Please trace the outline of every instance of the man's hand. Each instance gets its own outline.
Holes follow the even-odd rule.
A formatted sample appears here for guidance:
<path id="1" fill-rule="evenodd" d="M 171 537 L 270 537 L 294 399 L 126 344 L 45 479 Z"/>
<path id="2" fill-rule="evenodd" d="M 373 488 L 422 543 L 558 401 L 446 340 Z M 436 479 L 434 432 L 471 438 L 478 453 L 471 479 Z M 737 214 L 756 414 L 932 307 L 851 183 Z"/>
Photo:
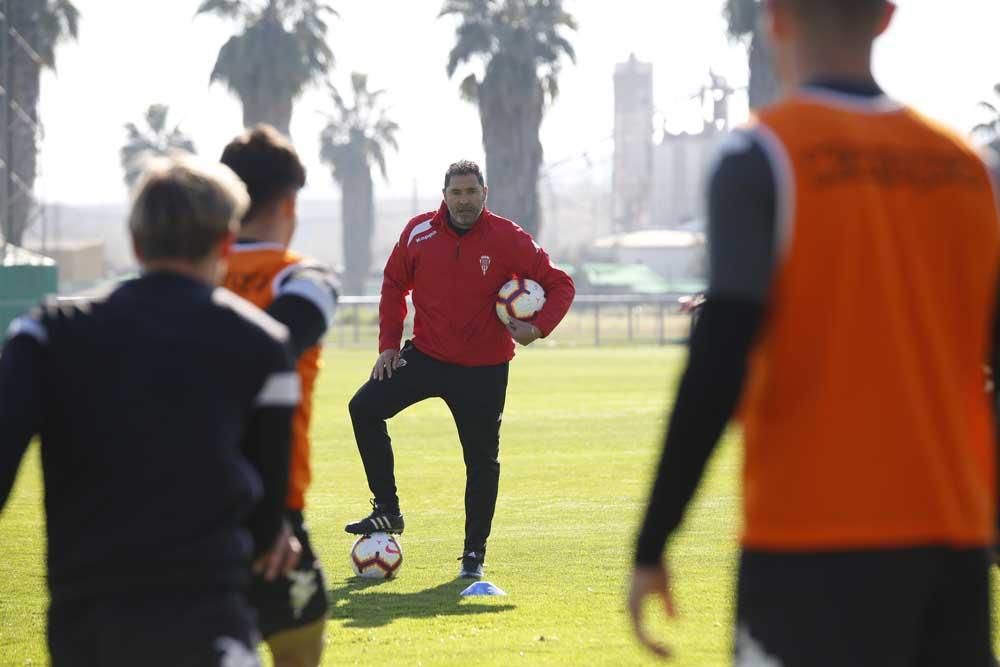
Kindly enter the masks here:
<path id="1" fill-rule="evenodd" d="M 671 652 L 667 646 L 653 639 L 648 633 L 642 619 L 643 603 L 648 596 L 660 597 L 667 615 L 671 618 L 676 618 L 678 614 L 670 589 L 670 576 L 669 569 L 664 561 L 662 565 L 646 566 L 637 566 L 633 569 L 627 603 L 628 609 L 634 632 L 641 643 L 654 653 L 663 658 L 671 658 Z"/>
<path id="2" fill-rule="evenodd" d="M 534 325 L 511 317 L 506 325 L 513 339 L 522 345 L 527 346 L 536 340 L 541 337 L 541 331 Z"/>
<path id="3" fill-rule="evenodd" d="M 277 538 L 271 548 L 260 556 L 252 565 L 252 569 L 255 574 L 262 575 L 266 581 L 272 581 L 279 575 L 285 575 L 295 569 L 299 562 L 302 550 L 300 542 L 294 535 L 288 522 L 284 520 Z"/>
<path id="4" fill-rule="evenodd" d="M 401 357 L 399 350 L 388 349 L 380 353 L 374 365 L 371 377 L 380 381 L 385 377 L 391 378 L 394 370 L 406 365 L 406 360 Z"/>

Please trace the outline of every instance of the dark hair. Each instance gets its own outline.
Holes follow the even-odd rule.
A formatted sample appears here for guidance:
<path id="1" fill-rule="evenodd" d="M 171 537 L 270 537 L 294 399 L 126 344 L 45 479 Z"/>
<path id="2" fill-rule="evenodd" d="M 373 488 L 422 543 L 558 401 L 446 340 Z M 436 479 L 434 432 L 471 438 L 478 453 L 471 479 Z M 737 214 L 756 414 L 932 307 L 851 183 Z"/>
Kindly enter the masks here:
<path id="1" fill-rule="evenodd" d="M 232 169 L 245 183 L 252 203 L 243 218 L 244 222 L 257 216 L 262 209 L 276 202 L 289 193 L 301 189 L 306 181 L 305 169 L 290 141 L 270 125 L 259 124 L 232 140 L 223 151 L 221 162 Z"/>
<path id="2" fill-rule="evenodd" d="M 448 187 L 452 176 L 474 174 L 481 186 L 485 186 L 484 178 L 478 164 L 469 160 L 460 160 L 449 165 L 444 178 L 444 188 Z"/>
<path id="3" fill-rule="evenodd" d="M 888 4 L 888 0 L 779 0 L 781 4 L 786 6 L 804 20 L 817 26 L 821 23 L 833 21 L 844 27 L 857 25 L 864 22 L 877 20 Z"/>

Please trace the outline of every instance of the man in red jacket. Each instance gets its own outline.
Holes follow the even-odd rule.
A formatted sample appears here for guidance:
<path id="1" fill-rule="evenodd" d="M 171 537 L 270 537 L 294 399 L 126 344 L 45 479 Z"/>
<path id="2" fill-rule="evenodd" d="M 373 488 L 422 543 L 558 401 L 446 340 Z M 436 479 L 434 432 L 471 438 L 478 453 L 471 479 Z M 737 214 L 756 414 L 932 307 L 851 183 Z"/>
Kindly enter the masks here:
<path id="1" fill-rule="evenodd" d="M 547 255 L 522 228 L 484 208 L 488 189 L 477 164 L 464 160 L 452 164 L 445 175 L 443 204 L 438 210 L 417 216 L 406 225 L 386 264 L 380 304 L 379 354 L 368 382 L 355 394 L 349 406 L 356 439 L 374 501 L 371 515 L 345 527 L 350 534 L 403 533 L 404 523 L 395 486 L 393 453 L 385 421 L 412 404 L 431 397 L 441 397 L 450 408 L 458 429 L 466 468 L 465 539 L 460 576 L 480 579 L 497 498 L 499 475 L 499 434 L 508 377 L 508 365 L 514 354 L 514 340 L 525 346 L 550 333 L 568 311 L 576 290 L 569 275 L 551 264 Z M 546 292 L 545 306 L 529 323 L 512 319 L 506 327 L 494 313 L 499 288 L 513 276 L 534 279 Z M 406 309 L 405 296 L 412 291 L 415 311 L 413 338 L 400 348 Z"/>

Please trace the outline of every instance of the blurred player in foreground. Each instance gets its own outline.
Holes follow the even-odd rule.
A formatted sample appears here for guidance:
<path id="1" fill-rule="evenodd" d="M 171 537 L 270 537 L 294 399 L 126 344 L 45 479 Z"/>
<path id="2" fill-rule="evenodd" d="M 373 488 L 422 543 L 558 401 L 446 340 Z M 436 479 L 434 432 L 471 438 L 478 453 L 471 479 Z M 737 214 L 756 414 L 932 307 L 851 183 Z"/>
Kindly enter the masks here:
<path id="1" fill-rule="evenodd" d="M 215 286 L 248 198 L 244 187 L 226 167 L 166 159 L 153 165 L 140 183 L 128 222 L 142 277 L 123 284 L 104 299 L 85 304 L 45 306 L 13 322 L 0 361 L 0 508 L 7 499 L 20 461 L 32 436 L 40 433 L 48 536 L 49 645 L 53 667 L 216 666 L 257 664 L 255 619 L 243 595 L 254 553 L 254 570 L 270 580 L 295 566 L 299 549 L 282 517 L 287 483 L 290 419 L 299 394 L 286 345 L 287 329 L 243 300 Z"/>
<path id="2" fill-rule="evenodd" d="M 773 0 L 765 3 L 777 68 L 789 95 L 730 138 L 710 180 L 710 285 L 666 437 L 663 455 L 638 542 L 628 604 L 639 640 L 661 655 L 668 651 L 649 636 L 641 619 L 644 598 L 657 597 L 671 616 L 676 614 L 664 544 L 677 530 L 715 444 L 740 399 L 745 444 L 743 529 L 734 637 L 736 665 L 831 666 L 991 665 L 988 549 L 996 542 L 996 461 L 992 394 L 985 392 L 984 366 L 994 360 L 1000 227 L 988 171 L 967 143 L 886 96 L 872 77 L 872 43 L 887 27 L 895 7 L 884 0 Z"/>
<path id="3" fill-rule="evenodd" d="M 303 398 L 293 418 L 291 467 L 285 515 L 302 547 L 302 556 L 296 569 L 272 581 L 256 576 L 250 589 L 249 599 L 258 612 L 260 629 L 272 653 L 276 667 L 314 667 L 320 663 L 328 606 L 325 581 L 304 521 L 305 494 L 311 478 L 309 433 L 313 390 L 320 366 L 320 342 L 330 325 L 338 296 L 332 273 L 324 266 L 287 250 L 295 229 L 297 194 L 305 182 L 305 170 L 290 142 L 270 126 L 260 125 L 229 142 L 221 158 L 245 183 L 252 203 L 242 219 L 239 235 L 230 259 L 224 285 L 261 308 L 288 328 Z"/>

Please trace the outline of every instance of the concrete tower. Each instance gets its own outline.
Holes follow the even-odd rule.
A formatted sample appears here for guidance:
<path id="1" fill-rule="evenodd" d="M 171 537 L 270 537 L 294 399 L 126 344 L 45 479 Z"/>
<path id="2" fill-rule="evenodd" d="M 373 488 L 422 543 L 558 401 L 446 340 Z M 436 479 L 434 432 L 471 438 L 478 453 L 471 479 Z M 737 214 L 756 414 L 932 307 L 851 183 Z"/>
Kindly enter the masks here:
<path id="1" fill-rule="evenodd" d="M 652 64 L 638 61 L 633 53 L 627 62 L 616 65 L 614 77 L 615 103 L 614 132 L 614 155 L 612 193 L 613 207 L 613 223 L 616 231 L 628 231 L 651 227 L 651 192 L 653 161 L 653 101 Z"/>

